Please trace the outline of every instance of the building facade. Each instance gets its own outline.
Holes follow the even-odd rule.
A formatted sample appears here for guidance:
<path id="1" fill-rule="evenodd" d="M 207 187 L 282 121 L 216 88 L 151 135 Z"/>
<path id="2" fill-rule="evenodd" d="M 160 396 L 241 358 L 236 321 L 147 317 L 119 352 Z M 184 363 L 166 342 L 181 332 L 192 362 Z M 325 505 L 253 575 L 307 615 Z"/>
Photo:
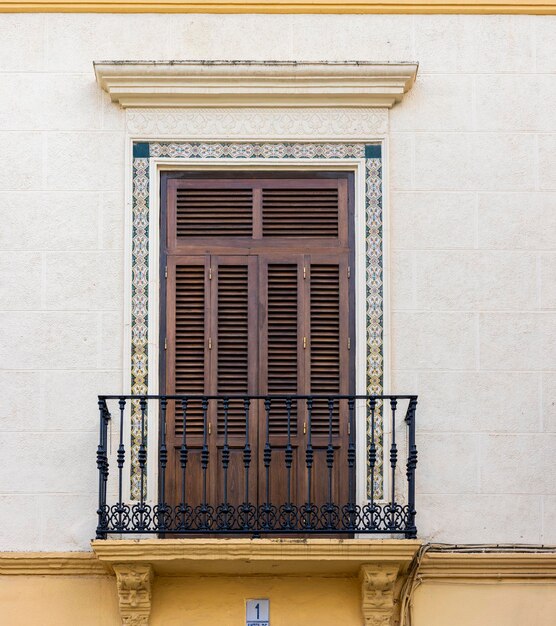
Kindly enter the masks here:
<path id="1" fill-rule="evenodd" d="M 220 624 L 434 626 L 556 624 L 556 22 L 554 5 L 379 5 L 162 3 L 0 3 L 0 135 L 4 145 L 0 184 L 0 351 L 1 355 L 0 622 L 8 626 Z"/>

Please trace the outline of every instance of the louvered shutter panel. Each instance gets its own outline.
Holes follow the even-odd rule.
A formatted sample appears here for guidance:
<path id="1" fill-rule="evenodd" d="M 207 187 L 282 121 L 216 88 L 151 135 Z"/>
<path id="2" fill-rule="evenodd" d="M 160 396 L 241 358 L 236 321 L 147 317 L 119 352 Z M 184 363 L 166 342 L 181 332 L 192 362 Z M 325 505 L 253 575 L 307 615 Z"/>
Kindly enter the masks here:
<path id="1" fill-rule="evenodd" d="M 206 313 L 208 293 L 206 281 L 206 269 L 207 259 L 202 258 L 178 260 L 171 269 L 174 273 L 175 294 L 174 307 L 175 321 L 173 331 L 169 335 L 173 371 L 169 377 L 169 393 L 189 395 L 201 395 L 207 392 L 206 384 L 208 375 L 205 331 L 207 323 Z M 203 436 L 203 415 L 200 401 L 190 401 L 187 412 L 187 436 Z M 183 433 L 183 420 L 182 407 L 175 405 L 174 435 L 179 438 Z"/>
<path id="2" fill-rule="evenodd" d="M 217 387 L 215 391 L 220 395 L 248 394 L 250 390 L 250 373 L 249 316 L 249 267 L 245 262 L 241 264 L 214 264 L 213 271 L 217 294 L 217 327 L 215 335 L 216 343 L 216 373 Z M 245 414 L 242 402 L 236 400 L 231 402 L 229 406 L 227 423 L 229 436 L 243 437 L 245 433 Z M 224 435 L 224 414 L 222 404 L 218 411 L 218 435 Z"/>
<path id="3" fill-rule="evenodd" d="M 317 187 L 308 188 L 284 187 L 279 189 L 267 188 L 263 189 L 262 202 L 262 211 L 263 237 L 338 237 L 338 222 L 339 218 L 338 187 L 327 188 Z"/>
<path id="4" fill-rule="evenodd" d="M 208 186 L 205 181 L 197 186 L 179 187 L 176 191 L 176 236 L 180 238 L 203 237 L 231 237 L 235 236 L 252 237 L 253 210 L 252 212 L 253 196 L 252 188 L 222 188 Z"/>
<path id="5" fill-rule="evenodd" d="M 295 395 L 299 393 L 298 382 L 299 373 L 298 352 L 300 339 L 299 334 L 299 314 L 298 263 L 269 263 L 267 270 L 267 289 L 266 293 L 267 327 L 266 347 L 267 351 L 267 393 L 275 395 Z M 279 403 L 271 413 L 270 430 L 271 435 L 287 435 L 288 425 L 287 412 L 283 403 Z M 297 434 L 297 407 L 294 402 L 290 415 L 290 430 L 292 435 Z"/>
<path id="6" fill-rule="evenodd" d="M 310 393 L 315 394 L 339 394 L 341 390 L 340 343 L 340 269 L 338 264 L 325 264 L 317 263 L 310 266 L 310 375 Z M 316 400 L 313 407 L 312 430 L 315 435 L 329 436 L 329 410 L 327 402 Z M 333 410 L 332 435 L 339 435 L 339 407 L 337 403 Z"/>

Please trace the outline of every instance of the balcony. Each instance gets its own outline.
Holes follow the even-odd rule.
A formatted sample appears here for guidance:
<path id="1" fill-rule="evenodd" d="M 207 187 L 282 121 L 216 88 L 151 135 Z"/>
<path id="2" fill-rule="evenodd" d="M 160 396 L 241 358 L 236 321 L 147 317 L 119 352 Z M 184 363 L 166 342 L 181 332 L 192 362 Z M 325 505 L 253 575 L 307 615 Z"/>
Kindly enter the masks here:
<path id="1" fill-rule="evenodd" d="M 415 430 L 417 396 L 409 395 L 204 396 L 200 395 L 99 396 L 100 438 L 97 453 L 99 492 L 97 539 L 105 539 L 112 534 L 136 536 L 150 534 L 162 537 L 213 537 L 223 536 L 264 537 L 349 537 L 364 534 L 416 537 L 415 512 L 415 472 L 417 461 Z M 130 476 L 135 484 L 135 494 L 130 493 Z"/>

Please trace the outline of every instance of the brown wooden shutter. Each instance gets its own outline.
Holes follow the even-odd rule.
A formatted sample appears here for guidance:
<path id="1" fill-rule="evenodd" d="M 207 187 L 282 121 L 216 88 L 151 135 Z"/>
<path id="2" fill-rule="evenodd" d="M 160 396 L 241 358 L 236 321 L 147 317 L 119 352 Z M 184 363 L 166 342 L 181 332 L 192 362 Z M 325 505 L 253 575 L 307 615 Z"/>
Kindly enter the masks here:
<path id="1" fill-rule="evenodd" d="M 340 176 L 276 178 L 268 177 L 242 177 L 236 173 L 220 179 L 182 177 L 168 180 L 165 250 L 168 259 L 167 302 L 168 351 L 166 355 L 166 392 L 182 394 L 263 395 L 350 394 L 349 312 L 350 300 L 347 269 L 349 262 L 347 179 Z M 245 500 L 243 455 L 246 431 L 246 417 L 243 402 L 230 401 L 227 425 L 229 456 L 227 499 L 236 506 Z M 308 476 L 304 459 L 309 437 L 307 406 L 304 401 L 292 403 L 289 437 L 293 452 L 291 501 L 302 504 L 307 498 Z M 329 403 L 316 400 L 313 406 L 311 431 L 314 461 L 311 489 L 313 501 L 321 505 L 328 497 L 326 452 L 329 436 Z M 268 434 L 272 448 L 271 495 L 273 502 L 286 502 L 285 448 L 288 442 L 288 422 L 285 402 L 273 401 Z M 223 502 L 222 454 L 225 438 L 223 403 L 211 402 L 207 416 L 209 457 L 207 482 L 211 503 Z M 262 473 L 266 426 L 264 402 L 252 401 L 249 410 L 249 442 L 253 455 L 249 500 L 262 502 L 266 498 Z M 203 414 L 200 400 L 189 404 L 187 418 L 189 459 L 187 485 L 192 504 L 199 503 L 203 436 Z M 337 455 L 332 488 L 337 501 L 346 502 L 345 458 L 348 438 L 346 400 L 333 406 L 332 442 Z M 170 490 L 178 503 L 180 479 L 179 448 L 183 431 L 181 408 L 169 404 L 169 430 L 174 436 L 174 457 Z"/>
<path id="2" fill-rule="evenodd" d="M 300 372 L 300 360 L 298 354 L 300 347 L 300 312 L 299 263 L 269 262 L 267 266 L 266 279 L 266 295 L 263 290 L 262 298 L 266 300 L 267 317 L 266 324 L 267 331 L 265 336 L 261 338 L 261 343 L 266 346 L 266 390 L 268 394 L 283 395 L 293 395 L 301 393 L 299 384 Z M 271 414 L 270 431 L 272 435 L 287 435 L 287 414 L 284 405 L 275 407 Z M 290 428 L 292 436 L 297 433 L 297 407 L 294 403 L 290 416 Z"/>
<path id="3" fill-rule="evenodd" d="M 208 302 L 207 276 L 208 257 L 171 257 L 168 264 L 169 279 L 168 284 L 169 291 L 168 298 L 174 304 L 168 308 L 168 331 L 166 343 L 169 351 L 167 385 L 167 394 L 201 395 L 208 392 L 208 356 L 206 352 L 206 337 Z M 191 402 L 187 414 L 188 434 L 201 436 L 203 429 L 203 417 L 200 402 Z M 181 406 L 175 406 L 174 435 L 181 438 L 183 430 L 183 419 Z"/>
<path id="4" fill-rule="evenodd" d="M 325 188 L 324 187 L 300 187 L 267 188 L 263 189 L 262 202 L 262 213 L 263 237 L 337 237 L 339 216 L 338 187 Z"/>
<path id="5" fill-rule="evenodd" d="M 341 389 L 340 344 L 341 321 L 340 310 L 340 267 L 337 263 L 312 263 L 310 267 L 310 364 L 310 393 L 315 394 L 339 394 Z M 312 424 L 313 434 L 328 436 L 329 426 L 329 411 L 327 402 L 316 400 L 313 407 Z M 332 432 L 335 436 L 339 434 L 339 409 L 337 404 L 333 413 Z"/>
<path id="6" fill-rule="evenodd" d="M 214 248 L 214 243 L 219 240 L 225 242 L 232 238 L 249 239 L 253 236 L 253 187 L 249 182 L 242 180 L 212 179 L 170 179 L 168 183 L 167 212 L 167 248 L 172 253 L 183 250 L 188 254 L 200 253 L 193 246 L 200 245 L 204 247 L 203 253 L 207 252 L 207 246 Z"/>
<path id="7" fill-rule="evenodd" d="M 257 372 L 256 363 L 258 343 L 253 335 L 253 330 L 257 328 L 257 312 L 255 307 L 257 290 L 256 259 L 247 257 L 222 256 L 213 256 L 211 262 L 213 281 L 213 292 L 216 305 L 212 315 L 213 338 L 214 348 L 211 355 L 215 382 L 211 393 L 222 395 L 244 395 L 257 393 Z M 228 414 L 228 434 L 233 437 L 245 437 L 245 412 L 242 402 L 234 401 L 230 403 Z M 218 434 L 224 435 L 224 413 L 220 405 L 218 415 Z"/>

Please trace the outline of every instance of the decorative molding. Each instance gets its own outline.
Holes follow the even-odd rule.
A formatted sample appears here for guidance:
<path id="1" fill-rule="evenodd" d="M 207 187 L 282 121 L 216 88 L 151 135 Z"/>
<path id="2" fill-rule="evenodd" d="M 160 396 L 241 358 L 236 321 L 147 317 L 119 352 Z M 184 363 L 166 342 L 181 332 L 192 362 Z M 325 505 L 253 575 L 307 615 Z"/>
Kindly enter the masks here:
<path id="1" fill-rule="evenodd" d="M 423 558 L 418 574 L 421 581 L 454 581 L 469 580 L 478 581 L 521 582 L 525 580 L 545 580 L 556 584 L 556 547 L 542 552 L 491 552 L 483 553 L 437 552 L 428 551 Z"/>
<path id="2" fill-rule="evenodd" d="M 269 107 L 335 107 L 392 107 L 413 86 L 419 66 L 415 63 L 326 62 L 186 61 L 100 61 L 93 63 L 97 82 L 110 96 L 112 101 L 124 107 Z"/>
<path id="3" fill-rule="evenodd" d="M 154 575 L 152 566 L 148 564 L 135 564 L 117 564 L 113 566 L 116 578 L 120 612 L 123 626 L 148 626 L 151 609 L 152 583 Z"/>
<path id="4" fill-rule="evenodd" d="M 260 0 L 247 1 L 241 0 L 199 0 L 192 2 L 185 0 L 95 0 L 20 0 L 0 2 L 0 12 L 130 13 L 230 13 L 234 14 L 249 13 L 274 14 L 471 14 L 537 14 L 541 15 L 556 14 L 556 4 L 553 0 L 544 2 L 526 3 L 519 0 L 493 0 L 489 3 L 475 0 L 461 0 L 449 3 L 444 0 L 429 0 L 425 1 L 411 0 L 390 0 L 372 1 L 364 0 L 340 3 L 335 0 L 271 0 L 267 2 Z"/>
<path id="5" fill-rule="evenodd" d="M 73 576 L 105 576 L 110 574 L 108 567 L 93 554 L 87 552 L 83 553 L 15 552 L 0 553 L 0 575 L 15 576 L 31 576 L 36 575 L 41 576 L 50 575 Z"/>
<path id="6" fill-rule="evenodd" d="M 262 108 L 223 108 L 212 107 L 206 108 L 130 108 L 126 110 L 127 131 L 131 136 L 144 138 L 151 137 L 159 139 L 168 138 L 174 139 L 185 138 L 189 140 L 251 140 L 255 131 L 258 138 L 264 137 L 270 141 L 305 140 L 337 141 L 384 136 L 388 131 L 388 109 L 371 107 L 365 108 L 280 108 L 276 107 Z"/>
<path id="7" fill-rule="evenodd" d="M 394 604 L 394 593 L 399 569 L 398 565 L 386 565 L 366 564 L 361 566 L 360 572 L 361 590 L 361 605 L 365 626 L 390 626 L 393 620 Z"/>
<path id="8" fill-rule="evenodd" d="M 362 565 L 388 565 L 404 573 L 421 545 L 419 540 L 268 539 L 170 539 L 121 540 L 96 540 L 92 542 L 92 548 L 100 561 L 112 565 L 123 563 L 151 564 L 155 572 L 162 575 L 216 574 L 273 574 L 277 575 L 321 573 L 328 575 L 356 575 Z"/>

